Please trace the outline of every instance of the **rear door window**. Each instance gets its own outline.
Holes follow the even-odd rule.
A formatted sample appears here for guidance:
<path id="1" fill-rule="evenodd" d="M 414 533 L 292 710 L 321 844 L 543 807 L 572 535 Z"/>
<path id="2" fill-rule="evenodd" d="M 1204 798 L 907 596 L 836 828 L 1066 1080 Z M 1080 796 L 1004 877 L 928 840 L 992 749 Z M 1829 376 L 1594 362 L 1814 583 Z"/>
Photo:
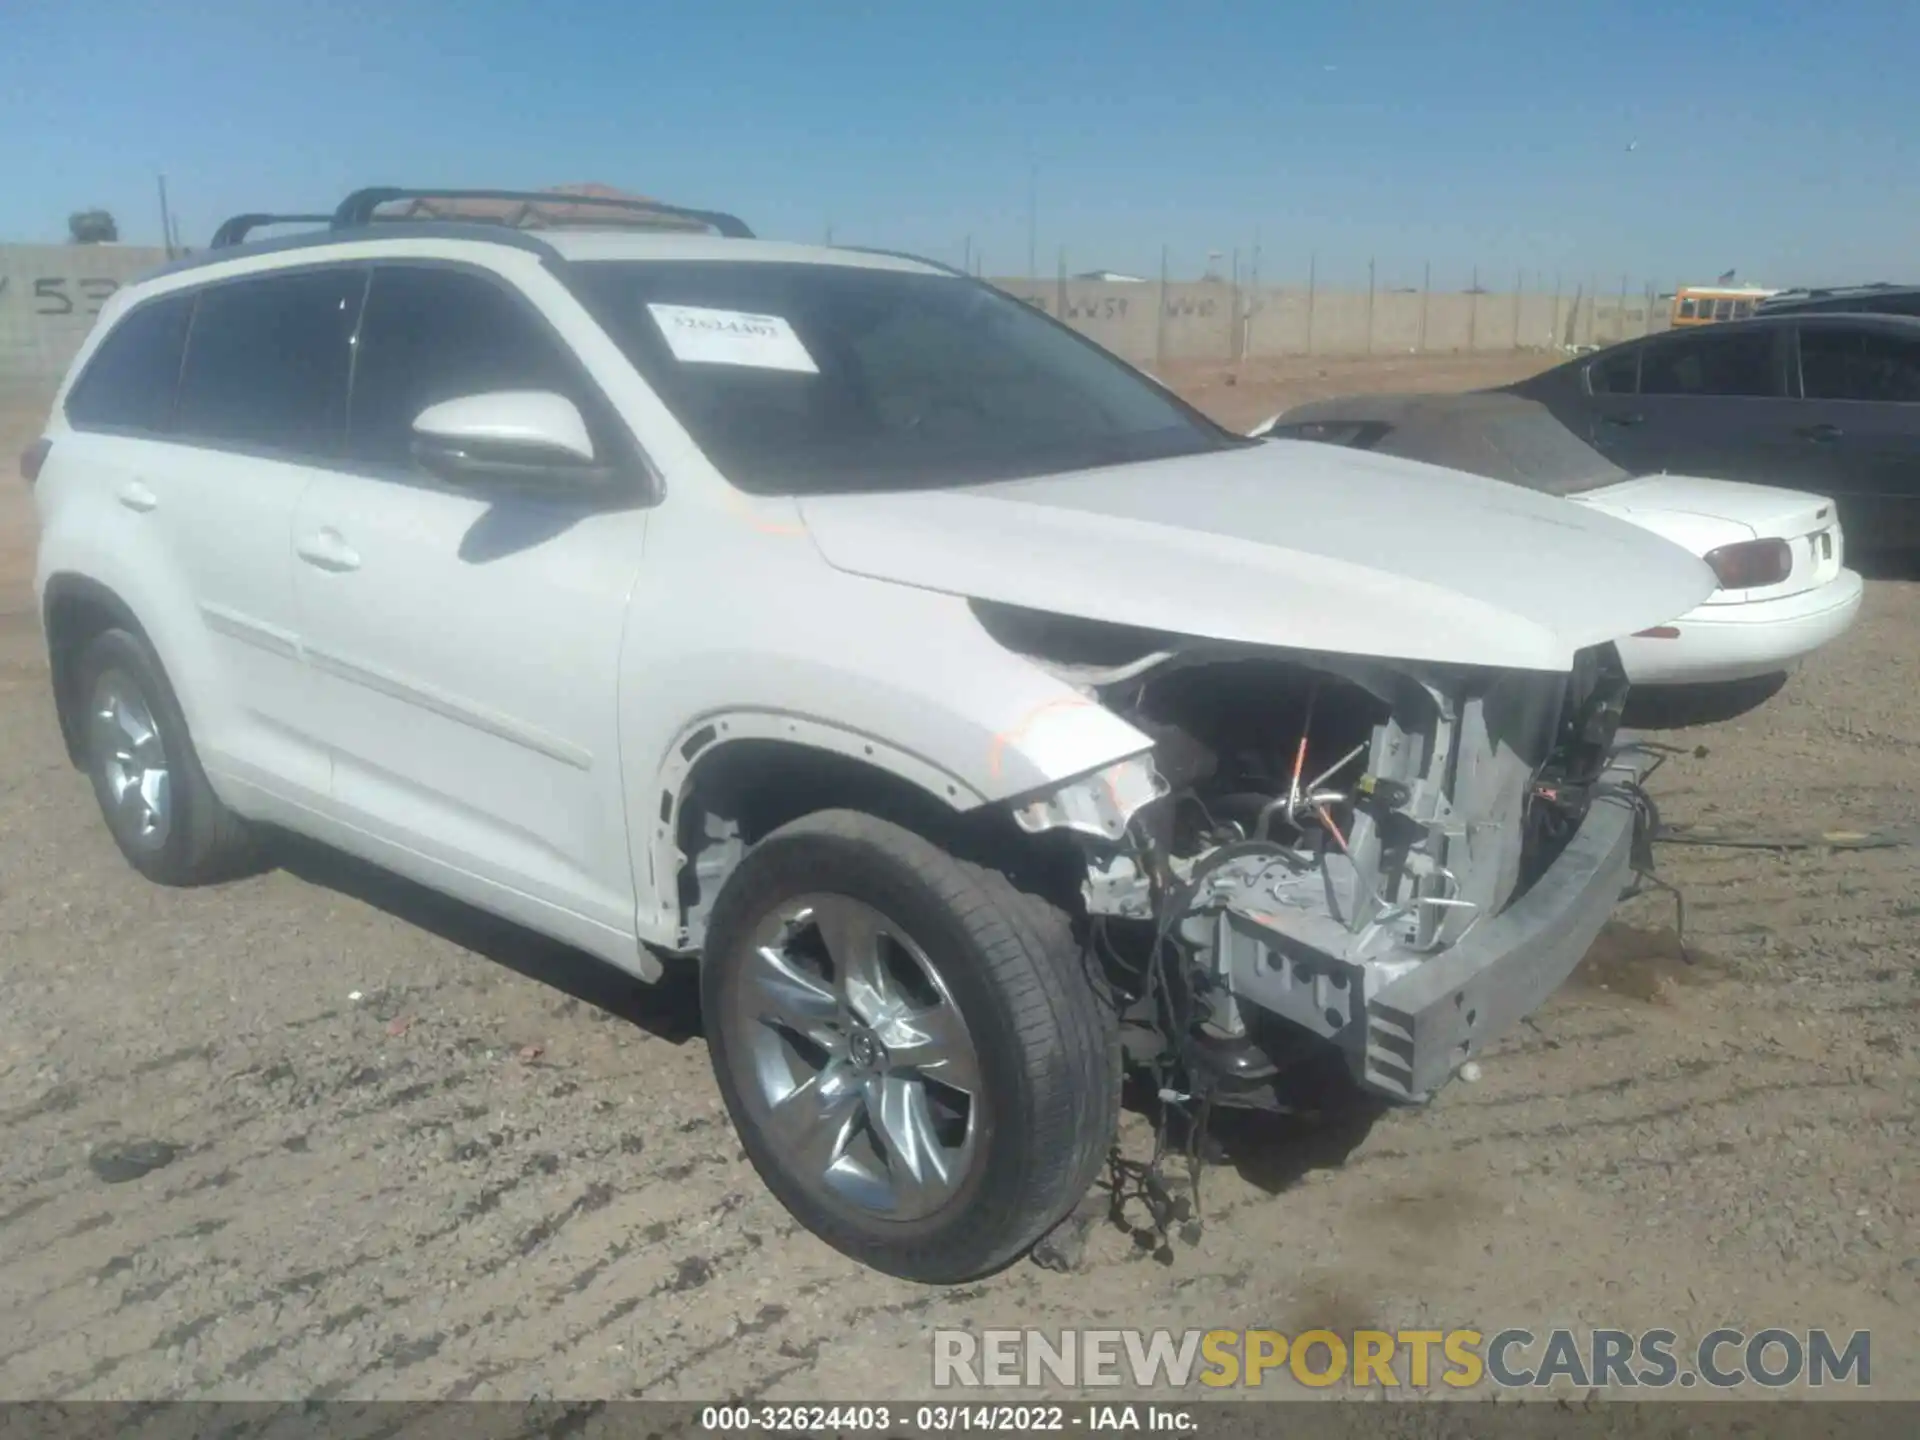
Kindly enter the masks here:
<path id="1" fill-rule="evenodd" d="M 1739 397 L 1768 397 L 1778 394 L 1775 364 L 1775 332 L 1771 329 L 1706 332 L 1648 347 L 1643 356 L 1640 374 L 1640 394 L 1648 396 Z"/>
<path id="2" fill-rule="evenodd" d="M 160 433 L 170 428 L 193 301 L 192 295 L 174 294 L 147 301 L 134 307 L 105 337 L 65 402 L 68 421 L 78 428 Z"/>
<path id="3" fill-rule="evenodd" d="M 364 267 L 340 267 L 273 274 L 217 284 L 200 292 L 189 334 L 175 426 L 182 436 L 312 458 L 336 457 L 343 438 L 353 335 L 366 282 Z"/>
<path id="4" fill-rule="evenodd" d="M 1805 399 L 1920 404 L 1920 339 L 1873 331 L 1807 326 L 1799 332 L 1801 388 Z"/>

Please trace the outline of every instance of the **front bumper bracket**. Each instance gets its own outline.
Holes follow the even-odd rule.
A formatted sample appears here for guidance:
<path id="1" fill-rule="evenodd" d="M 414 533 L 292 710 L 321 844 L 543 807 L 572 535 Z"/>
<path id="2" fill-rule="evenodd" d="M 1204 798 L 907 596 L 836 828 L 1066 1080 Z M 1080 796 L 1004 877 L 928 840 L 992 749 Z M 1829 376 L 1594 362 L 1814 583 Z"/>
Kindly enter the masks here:
<path id="1" fill-rule="evenodd" d="M 1350 1053 L 1359 1083 L 1367 1090 L 1400 1101 L 1422 1101 L 1446 1083 L 1456 1069 L 1541 1006 L 1563 984 L 1597 938 L 1631 878 L 1637 807 L 1628 796 L 1615 793 L 1596 796 L 1575 836 L 1551 866 L 1521 898 L 1447 950 L 1366 997 L 1363 1032 Z M 1601 785 L 1636 784 L 1652 767 L 1654 755 L 1623 734 Z"/>

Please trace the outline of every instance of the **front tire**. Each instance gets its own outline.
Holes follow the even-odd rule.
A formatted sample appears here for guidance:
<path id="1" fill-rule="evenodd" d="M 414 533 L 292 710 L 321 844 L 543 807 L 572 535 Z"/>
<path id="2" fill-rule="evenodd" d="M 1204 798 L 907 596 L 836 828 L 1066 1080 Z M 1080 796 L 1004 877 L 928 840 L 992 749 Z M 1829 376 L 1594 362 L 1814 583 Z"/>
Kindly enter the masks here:
<path id="1" fill-rule="evenodd" d="M 771 1192 L 807 1229 L 850 1257 L 893 1276 L 929 1283 L 958 1283 L 990 1273 L 1013 1261 L 1076 1207 L 1109 1153 L 1117 1124 L 1120 1073 L 1114 1014 L 1060 910 L 1016 890 L 1004 876 L 958 860 L 911 831 L 859 812 L 826 811 L 804 817 L 767 835 L 741 862 L 716 900 L 702 970 L 702 1007 L 717 1082 L 748 1157 Z"/>
<path id="2" fill-rule="evenodd" d="M 159 662 L 143 639 L 125 630 L 110 629 L 93 638 L 78 659 L 73 696 L 82 705 L 85 766 L 111 834 L 128 862 L 150 880 L 170 886 L 194 886 L 231 878 L 251 867 L 256 852 L 244 823 L 217 798 L 200 764 L 178 702 Z"/>

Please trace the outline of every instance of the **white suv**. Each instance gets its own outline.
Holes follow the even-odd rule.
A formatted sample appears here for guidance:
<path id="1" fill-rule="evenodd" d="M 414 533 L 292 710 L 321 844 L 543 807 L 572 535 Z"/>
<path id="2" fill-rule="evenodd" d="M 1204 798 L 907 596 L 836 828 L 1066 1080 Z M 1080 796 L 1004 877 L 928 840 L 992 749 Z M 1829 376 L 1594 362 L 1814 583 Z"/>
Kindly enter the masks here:
<path id="1" fill-rule="evenodd" d="M 682 232 L 547 230 L 381 218 L 388 191 L 356 195 L 317 233 L 213 249 L 119 292 L 76 361 L 30 460 L 42 526 L 37 579 L 61 728 L 129 862 L 156 882 L 200 884 L 249 866 L 262 829 L 298 830 L 653 979 L 673 956 L 701 957 L 704 1019 L 718 1082 L 753 1165 L 797 1218 L 847 1254 L 897 1275 L 954 1282 L 1006 1264 L 1072 1211 L 1111 1149 L 1125 1056 L 1155 1069 L 1169 1105 L 1271 1104 L 1276 1076 L 1315 1051 L 1342 1056 L 1360 1087 L 1417 1102 L 1561 983 L 1627 882 L 1641 752 L 1615 737 L 1622 686 L 1609 642 L 1692 609 L 1715 585 L 1699 560 L 1635 527 L 1509 485 L 1322 445 L 1237 438 L 1075 333 L 986 285 L 911 257 L 753 241 L 730 217 L 671 212 Z"/>

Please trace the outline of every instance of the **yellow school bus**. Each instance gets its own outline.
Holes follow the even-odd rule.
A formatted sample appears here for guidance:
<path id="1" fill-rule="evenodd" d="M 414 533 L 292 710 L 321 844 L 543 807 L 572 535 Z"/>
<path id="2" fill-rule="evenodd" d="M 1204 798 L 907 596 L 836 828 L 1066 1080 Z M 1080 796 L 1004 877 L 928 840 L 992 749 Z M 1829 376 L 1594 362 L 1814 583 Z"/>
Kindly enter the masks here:
<path id="1" fill-rule="evenodd" d="M 1680 287 L 1672 297 L 1671 324 L 1675 327 L 1686 327 L 1744 318 L 1751 314 L 1759 301 L 1779 292 L 1774 289 L 1753 286 L 1705 285 Z"/>

